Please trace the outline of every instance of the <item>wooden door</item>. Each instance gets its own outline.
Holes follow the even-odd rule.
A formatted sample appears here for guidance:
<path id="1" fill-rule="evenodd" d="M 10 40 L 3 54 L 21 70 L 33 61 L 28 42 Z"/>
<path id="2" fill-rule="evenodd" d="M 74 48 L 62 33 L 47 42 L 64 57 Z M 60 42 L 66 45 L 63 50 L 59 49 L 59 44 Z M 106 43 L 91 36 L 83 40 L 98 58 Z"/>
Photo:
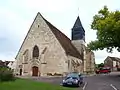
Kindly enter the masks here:
<path id="1" fill-rule="evenodd" d="M 33 68 L 32 66 L 32 76 L 38 76 L 38 67 L 34 66 Z"/>

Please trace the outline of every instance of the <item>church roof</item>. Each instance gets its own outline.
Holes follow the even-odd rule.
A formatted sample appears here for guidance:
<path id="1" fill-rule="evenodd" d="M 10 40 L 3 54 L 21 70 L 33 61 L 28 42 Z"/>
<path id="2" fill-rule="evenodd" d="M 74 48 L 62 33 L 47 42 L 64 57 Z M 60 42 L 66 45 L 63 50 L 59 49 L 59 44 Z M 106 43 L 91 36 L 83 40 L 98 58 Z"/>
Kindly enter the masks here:
<path id="1" fill-rule="evenodd" d="M 81 23 L 81 21 L 79 17 L 80 16 L 78 16 L 73 27 L 73 29 L 78 28 L 80 28 L 81 31 L 85 31 Z"/>
<path id="2" fill-rule="evenodd" d="M 49 22 L 38 12 L 37 16 L 35 17 L 34 21 L 32 22 L 34 22 L 38 15 L 40 15 L 46 23 L 53 33 L 61 45 L 64 49 L 67 55 L 70 55 L 80 59 L 82 59 L 82 57 L 78 51 L 73 45 L 70 39 L 64 34 Z M 23 43 L 24 43 L 27 36 L 30 31 L 30 29 L 29 30 L 20 48 L 15 58 L 17 58 L 17 56 L 19 52 L 22 47 Z M 29 28 L 31 28 L 33 24 L 33 23 L 32 23 L 31 27 Z"/>
<path id="3" fill-rule="evenodd" d="M 64 34 L 54 26 L 44 18 L 43 18 L 49 27 L 51 29 L 53 33 L 56 37 L 64 49 L 66 53 L 67 54 L 73 56 L 77 58 L 82 59 L 82 57 L 75 47 L 73 45 L 71 42 L 71 40 Z"/>
<path id="4" fill-rule="evenodd" d="M 72 29 L 72 40 L 84 40 L 85 42 L 85 31 L 81 23 L 79 16 L 78 16 Z"/>
<path id="5" fill-rule="evenodd" d="M 109 57 L 106 58 L 111 58 L 111 60 L 120 62 L 120 58 L 116 57 L 107 56 Z"/>

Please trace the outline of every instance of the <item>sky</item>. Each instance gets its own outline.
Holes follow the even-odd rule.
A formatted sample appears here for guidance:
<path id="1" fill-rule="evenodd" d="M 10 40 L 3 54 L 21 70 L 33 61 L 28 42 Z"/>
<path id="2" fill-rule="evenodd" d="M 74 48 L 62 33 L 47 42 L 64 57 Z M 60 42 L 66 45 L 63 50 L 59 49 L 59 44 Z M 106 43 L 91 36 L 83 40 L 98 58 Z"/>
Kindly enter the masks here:
<path id="1" fill-rule="evenodd" d="M 104 5 L 108 6 L 109 10 L 113 11 L 118 10 L 120 10 L 120 5 L 119 7 L 120 1 L 120 0 L 0 0 L 0 60 L 14 60 L 15 56 L 16 56 L 19 49 L 30 27 L 38 11 L 39 12 L 43 15 L 44 19 L 45 18 L 55 26 L 68 37 L 71 38 L 71 29 L 73 26 L 78 15 L 79 15 L 83 26 L 84 27 L 86 36 L 85 35 L 86 40 L 86 44 L 87 44 L 91 41 L 94 41 L 96 38 L 96 31 L 92 30 L 90 26 L 93 19 L 93 17 L 99 10 L 103 8 Z M 96 63 L 102 63 L 107 56 L 111 56 L 120 57 L 120 53 L 118 53 L 115 49 L 113 53 L 107 53 L 106 50 L 101 50 L 103 51 L 98 50 L 100 51 L 95 51 L 94 50 Z"/>

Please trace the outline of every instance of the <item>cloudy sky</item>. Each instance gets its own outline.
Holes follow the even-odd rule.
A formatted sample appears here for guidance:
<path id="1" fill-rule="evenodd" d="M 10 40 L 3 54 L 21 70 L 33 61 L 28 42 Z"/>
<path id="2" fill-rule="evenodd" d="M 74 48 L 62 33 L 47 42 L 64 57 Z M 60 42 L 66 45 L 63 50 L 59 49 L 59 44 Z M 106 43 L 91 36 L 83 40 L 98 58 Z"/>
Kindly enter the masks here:
<path id="1" fill-rule="evenodd" d="M 90 25 L 93 19 L 93 16 L 105 5 L 107 5 L 110 10 L 120 10 L 120 5 L 119 7 L 120 1 L 120 0 L 0 0 L 0 59 L 3 60 L 14 60 L 15 57 L 22 43 L 24 38 L 30 27 L 37 13 L 38 12 L 39 12 L 49 21 L 55 26 L 59 29 L 70 38 L 71 36 L 71 29 L 78 15 L 79 15 L 84 28 L 86 32 L 86 43 L 88 43 L 91 41 L 96 39 L 96 32 L 90 29 Z M 95 53 L 96 63 L 101 63 L 109 54 L 109 56 L 113 56 L 120 57 L 120 53 L 119 53 L 116 51 L 115 51 L 111 54 L 107 53 L 106 50 L 102 50 L 104 51 L 96 51 Z"/>

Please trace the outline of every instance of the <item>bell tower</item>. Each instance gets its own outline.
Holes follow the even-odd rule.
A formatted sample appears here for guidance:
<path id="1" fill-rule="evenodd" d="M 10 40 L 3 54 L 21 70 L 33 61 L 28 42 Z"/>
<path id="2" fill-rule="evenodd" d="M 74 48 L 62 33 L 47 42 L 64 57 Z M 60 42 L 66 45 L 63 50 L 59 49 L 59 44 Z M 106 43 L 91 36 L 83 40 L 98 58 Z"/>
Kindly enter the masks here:
<path id="1" fill-rule="evenodd" d="M 81 23 L 79 16 L 78 16 L 72 29 L 72 31 L 71 35 L 72 33 L 71 37 L 72 35 L 71 39 L 72 43 L 76 48 L 79 52 L 82 57 L 83 62 L 82 65 L 81 69 L 82 67 L 82 72 L 86 71 L 86 56 L 85 43 L 85 31 Z"/>
<path id="2" fill-rule="evenodd" d="M 77 41 L 79 40 L 81 43 L 82 44 L 86 43 L 85 42 L 85 31 L 81 23 L 79 16 L 78 16 L 72 29 L 72 41 L 78 40 Z"/>
<path id="3" fill-rule="evenodd" d="M 72 29 L 72 33 L 71 37 L 72 35 L 71 40 L 73 44 L 77 49 L 80 53 L 81 55 L 83 52 L 83 50 L 81 50 L 85 48 L 83 48 L 85 45 L 85 31 L 81 23 L 79 16 L 78 16 Z"/>

